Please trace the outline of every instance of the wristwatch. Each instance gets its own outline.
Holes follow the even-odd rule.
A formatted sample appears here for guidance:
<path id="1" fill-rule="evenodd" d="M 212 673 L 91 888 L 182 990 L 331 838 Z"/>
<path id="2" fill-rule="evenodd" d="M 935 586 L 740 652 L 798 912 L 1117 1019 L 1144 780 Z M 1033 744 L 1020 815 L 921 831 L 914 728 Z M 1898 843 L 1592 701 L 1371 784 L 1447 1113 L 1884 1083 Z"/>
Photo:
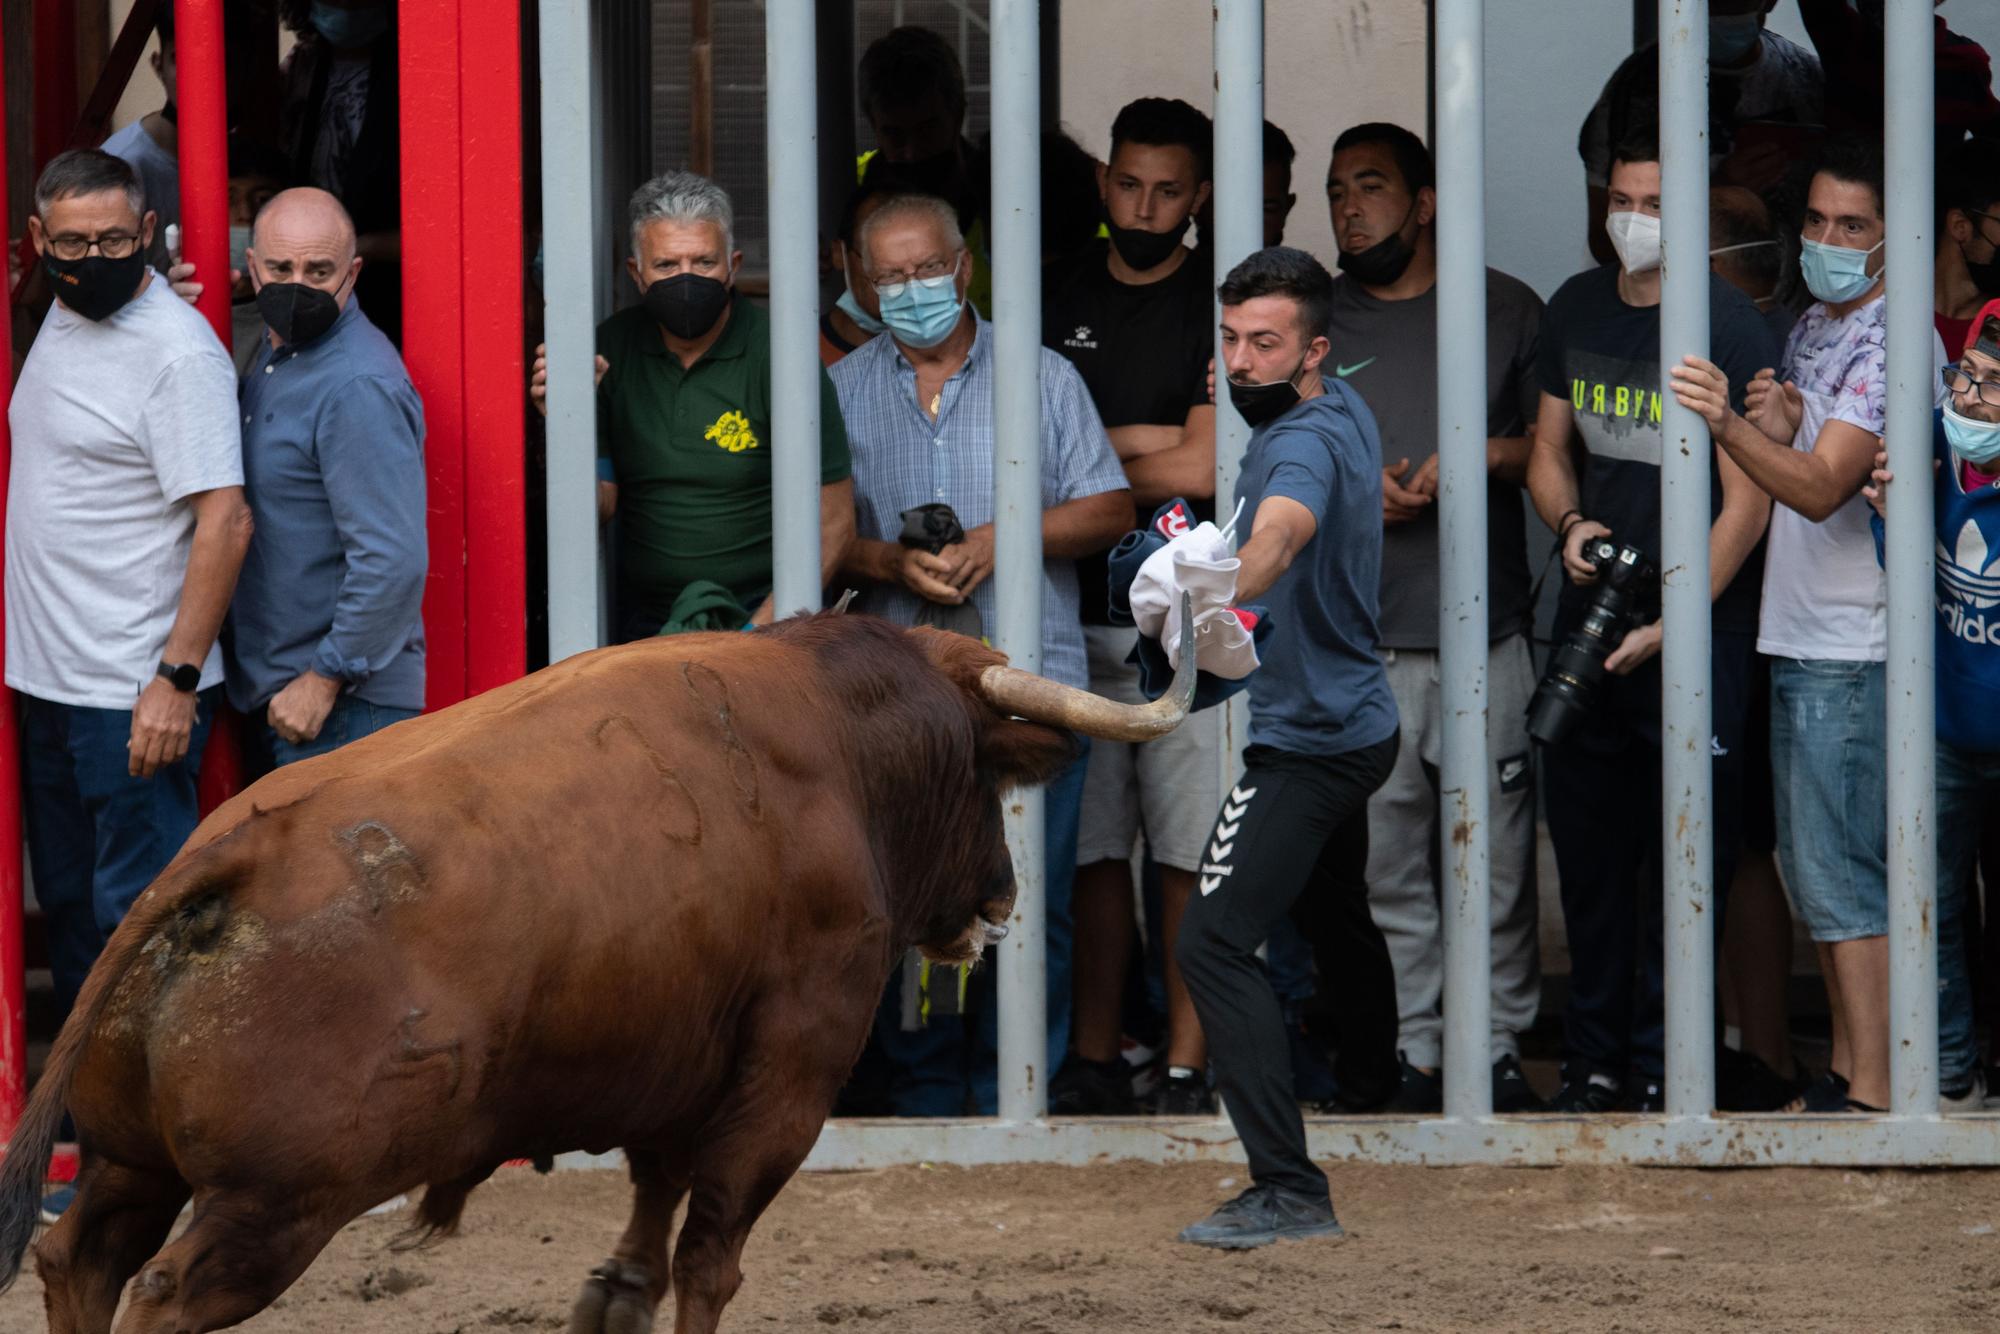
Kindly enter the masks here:
<path id="1" fill-rule="evenodd" d="M 163 661 L 158 666 L 157 675 L 169 681 L 176 690 L 182 693 L 193 693 L 198 689 L 201 676 L 201 669 L 199 665 L 187 664 L 173 664 Z"/>

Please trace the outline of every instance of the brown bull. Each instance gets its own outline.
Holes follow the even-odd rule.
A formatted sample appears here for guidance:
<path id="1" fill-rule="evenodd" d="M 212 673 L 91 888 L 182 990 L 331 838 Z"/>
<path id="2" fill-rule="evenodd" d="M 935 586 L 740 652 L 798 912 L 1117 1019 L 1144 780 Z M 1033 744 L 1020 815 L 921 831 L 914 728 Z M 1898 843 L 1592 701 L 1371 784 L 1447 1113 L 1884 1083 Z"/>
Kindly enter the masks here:
<path id="1" fill-rule="evenodd" d="M 9 1150 L 0 1184 L 0 1279 L 14 1280 L 37 1218 L 40 1183 L 66 1103 L 84 1153 L 76 1201 L 35 1248 L 54 1334 L 104 1334 L 131 1279 L 120 1334 L 197 1334 L 245 1320 L 286 1290 L 342 1225 L 383 1200 L 425 1184 L 418 1229 L 449 1233 L 471 1191 L 507 1159 L 624 1149 L 636 1191 L 629 1229 L 578 1300 L 572 1331 L 640 1334 L 669 1289 L 672 1217 L 688 1201 L 671 1262 L 678 1334 L 709 1334 L 740 1281 L 739 1256 L 753 1222 L 806 1156 L 860 1048 L 894 960 L 911 945 L 962 962 L 1004 931 L 1014 896 L 998 794 L 1051 776 L 1071 758 L 1072 729 L 1136 740 L 1171 728 L 1185 709 L 1192 675 L 1155 707 L 1118 706 L 1023 673 L 971 639 L 824 614 L 753 634 L 666 638 L 585 655 L 452 708 L 273 774 L 214 813 L 136 904 L 91 973 Z M 191 1225 L 161 1248 L 190 1195 Z"/>

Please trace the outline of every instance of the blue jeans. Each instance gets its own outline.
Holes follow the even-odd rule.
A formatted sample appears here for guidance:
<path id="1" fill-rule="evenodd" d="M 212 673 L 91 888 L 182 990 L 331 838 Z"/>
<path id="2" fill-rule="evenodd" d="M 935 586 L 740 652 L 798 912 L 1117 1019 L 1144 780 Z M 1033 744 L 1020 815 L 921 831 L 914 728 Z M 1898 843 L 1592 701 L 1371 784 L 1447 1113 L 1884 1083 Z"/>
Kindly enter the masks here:
<path id="1" fill-rule="evenodd" d="M 146 779 L 129 775 L 127 745 L 133 724 L 131 711 L 71 706 L 20 694 L 25 829 L 36 898 L 46 918 L 50 961 L 59 1012 L 66 1016 L 99 953 L 136 898 L 171 861 L 199 823 L 196 790 L 199 760 L 219 701 L 219 687 L 200 695 L 187 757 Z"/>
<path id="2" fill-rule="evenodd" d="M 1886 669 L 1880 662 L 1808 661 L 1771 657 L 1771 738 L 1778 858 L 1795 907 L 1815 942 L 1835 943 L 1887 934 L 1886 797 Z"/>
<path id="3" fill-rule="evenodd" d="M 293 743 L 283 740 L 265 722 L 261 729 L 272 767 L 278 767 L 332 751 L 396 723 L 418 716 L 420 710 L 377 705 L 348 694 L 338 697 L 317 735 L 309 742 Z"/>
<path id="4" fill-rule="evenodd" d="M 900 960 L 876 1020 L 875 1041 L 893 1071 L 891 1101 L 896 1116 L 994 1115 L 997 1110 L 997 1010 L 994 967 L 985 963 L 973 974 L 971 1016 L 934 1016 L 926 1026 L 911 1032 L 902 1028 Z M 1082 789 L 1088 761 L 1089 740 L 1079 738 L 1083 749 L 1071 766 L 1045 787 L 1045 878 L 1048 1032 L 1047 1062 L 1038 1076 L 1045 1081 L 1060 1065 L 1067 1050 L 1071 1019 L 1073 926 L 1071 912 Z"/>
<path id="5" fill-rule="evenodd" d="M 2000 793 L 2000 753 L 1967 751 L 1939 739 L 1936 754 L 1936 816 L 1939 1025 L 1939 1082 L 1946 1090 L 1964 1086 L 1977 1067 L 1974 1027 L 1974 999 L 1970 985 L 1964 936 L 1969 906 L 1965 894 L 1980 843 L 1982 813 Z M 1989 894 L 2000 888 L 1989 885 Z"/>

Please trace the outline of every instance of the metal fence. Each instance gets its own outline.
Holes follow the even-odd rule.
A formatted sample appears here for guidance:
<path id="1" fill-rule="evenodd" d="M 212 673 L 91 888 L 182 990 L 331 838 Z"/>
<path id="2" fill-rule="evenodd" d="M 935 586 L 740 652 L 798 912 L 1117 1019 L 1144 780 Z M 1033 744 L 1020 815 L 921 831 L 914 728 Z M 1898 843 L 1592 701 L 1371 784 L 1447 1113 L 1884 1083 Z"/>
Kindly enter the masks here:
<path id="1" fill-rule="evenodd" d="M 1446 857 L 1444 1116 L 1309 1118 L 1309 1141 L 1316 1156 L 1430 1164 L 1614 1162 L 1714 1165 L 2000 1165 L 2000 1116 L 1939 1116 L 1933 810 L 1933 518 L 1928 487 L 1891 487 L 1888 526 L 1888 785 L 1893 1100 L 1885 1116 L 1715 1114 L 1707 499 L 1714 456 L 1705 424 L 1663 392 L 1664 797 L 1667 1074 L 1665 1115 L 1495 1116 L 1491 1110 L 1489 874 L 1487 804 L 1485 388 L 1475 377 L 1438 377 L 1442 570 L 1443 790 Z M 808 1166 L 1240 1158 L 1226 1120 L 1047 1119 L 1040 798 L 1028 793 L 1006 812 L 1020 886 L 1014 928 L 1000 955 L 1000 1115 L 992 1119 L 830 1122 Z M 1031 670 L 1040 658 L 1039 347 L 1040 342 L 1038 0 L 993 0 L 991 11 L 999 646 Z M 813 0 L 766 0 L 769 172 L 771 215 L 776 551 L 781 612 L 817 605 L 817 438 Z M 1922 0 L 1891 0 L 1887 21 L 1889 467 L 1904 478 L 1927 475 L 1930 453 L 1933 88 L 1931 7 Z M 1440 366 L 1485 365 L 1484 0 L 1435 0 Z M 1708 348 L 1707 0 L 1659 0 L 1665 256 L 1660 371 Z M 591 462 L 590 320 L 556 302 L 549 312 L 552 657 L 591 646 L 581 616 L 557 619 L 556 608 L 594 594 L 594 521 L 586 506 Z M 1264 26 L 1262 0 L 1215 0 L 1216 280 L 1259 245 Z M 543 99 L 548 230 L 588 223 L 588 194 L 565 177 L 588 160 L 587 129 L 560 95 Z M 543 86 L 587 68 L 574 44 L 588 39 L 572 3 L 543 5 Z M 1217 495 L 1229 495 L 1248 432 L 1224 396 L 1218 403 Z M 590 291 L 585 274 L 558 275 L 551 246 L 550 291 Z M 1218 763 L 1231 773 L 1241 738 L 1233 725 Z"/>

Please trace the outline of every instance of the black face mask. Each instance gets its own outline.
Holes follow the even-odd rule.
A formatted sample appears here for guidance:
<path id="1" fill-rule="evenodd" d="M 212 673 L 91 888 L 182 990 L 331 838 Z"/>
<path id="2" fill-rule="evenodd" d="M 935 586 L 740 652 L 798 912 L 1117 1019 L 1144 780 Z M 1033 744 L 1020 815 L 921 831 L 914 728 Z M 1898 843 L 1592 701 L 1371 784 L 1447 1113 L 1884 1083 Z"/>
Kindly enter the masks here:
<path id="1" fill-rule="evenodd" d="M 1996 247 L 1992 256 L 1985 262 L 1972 261 L 1961 245 L 1961 252 L 1969 278 L 1981 293 L 1989 295 L 2000 295 L 2000 247 Z"/>
<path id="2" fill-rule="evenodd" d="M 1400 279 L 1414 259 L 1415 248 L 1403 235 L 1403 228 L 1407 226 L 1415 208 L 1415 204 L 1394 233 L 1382 241 L 1359 253 L 1338 252 L 1338 266 L 1343 272 L 1352 276 L 1365 286 L 1374 287 L 1388 286 Z"/>
<path id="3" fill-rule="evenodd" d="M 298 282 L 266 282 L 256 293 L 257 306 L 266 324 L 285 343 L 293 345 L 308 344 L 325 335 L 333 326 L 341 313 L 336 294 Z"/>
<path id="4" fill-rule="evenodd" d="M 94 322 L 106 319 L 134 298 L 147 268 L 146 249 L 141 247 L 130 256 L 120 259 L 89 255 L 75 260 L 62 260 L 51 254 L 43 257 L 44 268 L 56 294 L 67 308 Z"/>
<path id="5" fill-rule="evenodd" d="M 731 289 L 719 280 L 701 274 L 683 273 L 656 281 L 645 289 L 643 302 L 648 312 L 669 334 L 686 341 L 697 340 L 714 328 L 730 301 Z"/>
<path id="6" fill-rule="evenodd" d="M 1303 368 L 1303 362 L 1287 380 L 1256 384 L 1241 384 L 1231 379 L 1228 388 L 1232 404 L 1248 425 L 1254 428 L 1274 419 L 1298 404 L 1302 400 L 1295 383 Z"/>
<path id="7" fill-rule="evenodd" d="M 1127 265 L 1138 271 L 1148 271 L 1166 262 L 1179 248 L 1193 220 L 1185 217 L 1176 228 L 1167 232 L 1156 232 L 1121 227 L 1107 220 L 1106 226 L 1111 244 Z"/>

